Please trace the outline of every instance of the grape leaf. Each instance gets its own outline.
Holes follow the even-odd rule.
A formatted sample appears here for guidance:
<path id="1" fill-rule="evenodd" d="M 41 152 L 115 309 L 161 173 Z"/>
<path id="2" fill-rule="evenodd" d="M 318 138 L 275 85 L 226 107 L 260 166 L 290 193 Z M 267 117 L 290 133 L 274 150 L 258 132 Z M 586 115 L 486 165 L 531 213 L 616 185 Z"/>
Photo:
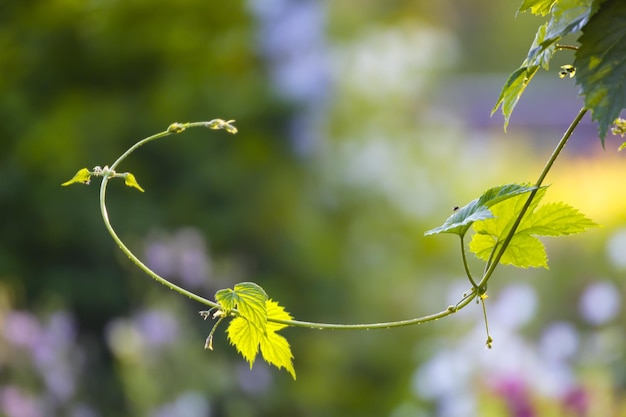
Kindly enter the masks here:
<path id="1" fill-rule="evenodd" d="M 283 337 L 275 332 L 288 326 L 284 324 L 271 322 L 266 322 L 265 326 L 261 328 L 242 316 L 233 319 L 227 328 L 227 332 L 229 340 L 249 363 L 251 369 L 260 348 L 263 357 L 265 361 L 279 368 L 284 367 L 295 380 L 296 378 L 295 370 L 292 362 L 293 356 L 288 341 Z M 284 320 L 290 320 L 292 317 L 275 301 L 269 299 L 264 303 L 268 318 Z"/>
<path id="2" fill-rule="evenodd" d="M 261 352 L 265 361 L 279 368 L 284 367 L 292 376 L 295 381 L 296 377 L 295 370 L 292 362 L 293 356 L 288 342 L 283 336 L 276 334 L 276 331 L 288 326 L 284 324 L 268 322 L 267 331 L 260 340 L 260 346 Z M 266 304 L 267 306 L 268 318 L 286 320 L 292 320 L 291 315 L 286 312 L 283 307 L 273 300 L 268 300 Z"/>
<path id="3" fill-rule="evenodd" d="M 259 347 L 260 340 L 262 336 L 262 331 L 248 320 L 242 317 L 235 317 L 229 324 L 227 331 L 228 338 L 231 344 L 235 346 L 237 350 L 249 363 L 252 369 Z"/>
<path id="4" fill-rule="evenodd" d="M 502 113 L 505 119 L 504 126 L 505 132 L 508 125 L 510 117 L 521 96 L 540 66 L 547 70 L 550 62 L 556 50 L 556 43 L 564 36 L 581 30 L 587 23 L 593 11 L 597 5 L 593 0 L 560 0 L 556 1 L 526 0 L 518 10 L 522 12 L 530 9 L 534 14 L 547 15 L 549 10 L 551 16 L 548 22 L 539 27 L 526 58 L 520 67 L 509 76 L 491 113 L 493 115 L 502 105 Z"/>
<path id="5" fill-rule="evenodd" d="M 445 221 L 443 225 L 425 232 L 425 235 L 444 233 L 458 234 L 460 236 L 464 236 L 474 222 L 491 218 L 494 216 L 488 208 L 500 202 L 520 194 L 534 190 L 537 187 L 515 184 L 508 184 L 506 185 L 494 187 L 486 191 L 478 198 L 472 201 L 463 207 L 458 209 Z"/>
<path id="6" fill-rule="evenodd" d="M 626 105 L 626 3 L 622 0 L 607 0 L 602 2 L 598 10 L 583 29 L 583 33 L 579 40 L 581 45 L 575 55 L 574 65 L 577 70 L 576 81 L 581 87 L 581 93 L 584 97 L 585 104 L 592 112 L 592 119 L 598 123 L 598 132 L 603 145 L 608 129 Z"/>
<path id="7" fill-rule="evenodd" d="M 536 267 L 542 267 L 547 268 L 547 257 L 544 246 L 536 236 L 559 236 L 579 233 L 591 227 L 599 226 L 574 208 L 562 202 L 551 203 L 538 207 L 540 200 L 544 197 L 546 189 L 542 187 L 537 193 L 505 252 L 500 260 L 501 264 L 510 264 L 521 268 Z M 495 247 L 503 242 L 508 234 L 526 200 L 526 196 L 517 196 L 493 207 L 492 211 L 495 217 L 484 221 L 474 223 L 473 228 L 476 233 L 469 245 L 469 249 L 479 258 L 485 261 L 489 260 Z"/>
<path id="8" fill-rule="evenodd" d="M 234 285 L 234 289 L 225 289 L 217 291 L 215 298 L 225 311 L 227 313 L 236 308 L 238 310 L 241 317 L 249 321 L 252 325 L 256 326 L 260 329 L 265 329 L 267 322 L 267 313 L 266 302 L 268 297 L 265 291 L 258 284 L 251 282 L 245 282 Z"/>
<path id="9" fill-rule="evenodd" d="M 536 65 L 529 67 L 523 65 L 511 74 L 504 85 L 497 101 L 491 112 L 492 116 L 501 105 L 502 107 L 502 113 L 505 119 L 504 126 L 505 132 L 512 112 L 528 84 L 539 68 L 540 66 Z"/>

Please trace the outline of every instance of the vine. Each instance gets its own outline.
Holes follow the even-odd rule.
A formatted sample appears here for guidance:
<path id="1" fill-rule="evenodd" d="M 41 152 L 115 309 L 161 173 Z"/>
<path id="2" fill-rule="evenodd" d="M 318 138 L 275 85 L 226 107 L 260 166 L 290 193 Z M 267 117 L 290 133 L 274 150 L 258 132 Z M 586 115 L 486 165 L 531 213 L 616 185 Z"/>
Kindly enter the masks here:
<path id="1" fill-rule="evenodd" d="M 525 0 L 519 10 L 551 18 L 539 29 L 524 62 L 507 80 L 492 112 L 502 107 L 505 130 L 514 108 L 528 84 L 540 67 L 547 69 L 554 52 L 561 50 L 574 50 L 576 55 L 574 65 L 561 66 L 560 77 L 576 77 L 586 104 L 577 114 L 559 141 L 533 184 L 507 184 L 491 188 L 464 206 L 456 208 L 441 226 L 427 231 L 426 235 L 447 233 L 459 236 L 462 263 L 470 286 L 457 303 L 433 314 L 400 321 L 360 324 L 320 323 L 296 320 L 277 302 L 271 299 L 261 286 L 252 282 L 242 282 L 229 289 L 218 290 L 213 301 L 178 286 L 151 270 L 120 239 L 110 222 L 106 202 L 107 185 L 111 179 L 122 178 L 127 186 L 144 191 L 131 172 L 117 173 L 116 169 L 131 153 L 152 141 L 199 127 L 224 130 L 232 135 L 238 133 L 233 120 L 215 119 L 207 122 L 173 123 L 166 130 L 138 141 L 109 166 L 80 169 L 64 186 L 76 183 L 89 184 L 92 177 L 102 177 L 99 196 L 101 215 L 108 232 L 124 254 L 143 271 L 161 284 L 209 308 L 200 312 L 201 318 L 216 320 L 205 342 L 205 348 L 211 349 L 215 330 L 226 319 L 230 319 L 226 332 L 230 342 L 252 367 L 259 352 L 268 363 L 287 370 L 295 380 L 296 376 L 290 344 L 277 332 L 287 327 L 301 327 L 315 329 L 357 330 L 390 328 L 415 325 L 432 321 L 454 314 L 474 301 L 481 303 L 485 320 L 486 346 L 491 348 L 493 341 L 489 333 L 486 308 L 487 286 L 499 264 L 508 264 L 523 268 L 548 266 L 545 248 L 537 236 L 558 236 L 578 233 L 598 225 L 572 207 L 562 202 L 539 205 L 547 190 L 544 181 L 568 141 L 588 110 L 596 122 L 602 145 L 611 124 L 613 134 L 625 135 L 626 122 L 618 117 L 626 102 L 623 68 L 626 64 L 626 28 L 615 24 L 626 16 L 626 7 L 618 0 Z M 468 249 L 486 263 L 480 279 L 476 279 L 469 267 L 466 253 Z M 583 30 L 579 46 L 561 45 L 557 43 L 563 36 Z M 612 35 L 610 40 L 599 38 L 608 32 Z M 466 237 L 471 229 L 471 240 L 466 244 Z"/>

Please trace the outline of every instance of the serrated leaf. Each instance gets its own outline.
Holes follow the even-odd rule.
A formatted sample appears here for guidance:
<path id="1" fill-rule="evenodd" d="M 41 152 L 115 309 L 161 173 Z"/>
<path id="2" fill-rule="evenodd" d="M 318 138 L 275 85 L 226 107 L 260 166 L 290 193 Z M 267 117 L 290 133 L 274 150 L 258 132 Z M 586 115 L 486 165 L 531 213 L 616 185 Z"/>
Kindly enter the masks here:
<path id="1" fill-rule="evenodd" d="M 126 173 L 125 176 L 125 185 L 131 187 L 135 188 L 142 192 L 144 192 L 144 190 L 138 183 L 134 175 L 130 173 Z"/>
<path id="2" fill-rule="evenodd" d="M 261 328 L 242 316 L 232 319 L 227 330 L 229 340 L 249 363 L 252 368 L 257 354 L 260 348 L 264 360 L 280 369 L 284 367 L 292 376 L 295 380 L 296 376 L 292 360 L 293 356 L 290 346 L 286 339 L 282 336 L 277 334 L 277 331 L 288 326 L 281 323 L 268 322 Z M 289 320 L 293 318 L 277 302 L 268 299 L 265 304 L 268 318 L 284 320 Z"/>
<path id="3" fill-rule="evenodd" d="M 291 352 L 290 345 L 284 337 L 273 332 L 269 332 L 261 338 L 260 347 L 264 360 L 280 369 L 283 367 L 290 373 L 295 381 L 296 377 L 295 370 L 292 362 L 293 356 Z"/>
<path id="4" fill-rule="evenodd" d="M 580 233 L 589 228 L 599 226 L 594 222 L 581 213 L 576 209 L 562 202 L 556 202 L 543 205 L 535 210 L 531 216 L 525 217 L 520 225 L 520 232 L 529 234 L 547 236 L 560 236 Z"/>
<path id="5" fill-rule="evenodd" d="M 252 282 L 244 282 L 235 285 L 233 289 L 226 289 L 218 291 L 215 296 L 216 301 L 228 312 L 234 309 L 238 310 L 241 316 L 260 328 L 264 329 L 267 322 L 267 315 L 266 302 L 268 297 L 265 291 L 259 285 Z"/>
<path id="6" fill-rule="evenodd" d="M 556 43 L 557 39 L 553 39 L 551 40 L 546 38 L 546 33 L 548 29 L 548 23 L 546 23 L 539 27 L 526 58 L 522 65 L 526 67 L 533 66 L 540 66 L 547 70 L 549 69 L 549 63 L 556 50 Z"/>
<path id="7" fill-rule="evenodd" d="M 247 360 L 251 369 L 252 367 L 259 349 L 259 345 L 263 334 L 263 331 L 246 319 L 242 317 L 238 317 L 231 320 L 227 329 L 227 333 L 230 343 L 234 345 L 239 353 Z"/>
<path id="8" fill-rule="evenodd" d="M 449 233 L 456 234 L 463 236 L 474 222 L 488 219 L 493 217 L 493 213 L 488 208 L 500 202 L 520 194 L 534 190 L 537 187 L 517 184 L 508 184 L 503 186 L 493 187 L 484 192 L 480 197 L 472 201 L 465 206 L 458 209 L 445 221 L 443 225 L 425 232 L 425 235 L 429 235 L 441 233 Z"/>
<path id="9" fill-rule="evenodd" d="M 576 81 L 581 87 L 581 93 L 584 97 L 585 104 L 592 112 L 592 119 L 598 123 L 598 132 L 603 145 L 608 129 L 626 105 L 626 3 L 622 0 L 605 0 L 583 29 L 583 33 L 579 40 L 580 46 L 575 55 L 574 65 L 577 69 Z"/>
<path id="10" fill-rule="evenodd" d="M 588 21 L 591 14 L 593 0 L 558 0 L 552 9 L 552 17 L 548 23 L 547 29 L 544 42 L 555 42 L 566 35 L 580 31 Z"/>
<path id="11" fill-rule="evenodd" d="M 90 182 L 91 173 L 90 172 L 87 168 L 82 168 L 84 169 L 81 169 L 75 174 L 73 178 L 61 184 L 63 186 L 67 186 L 76 183 L 89 184 Z"/>
<path id="12" fill-rule="evenodd" d="M 597 1 L 589 0 L 560 0 L 556 1 L 526 0 L 518 10 L 522 12 L 529 9 L 535 14 L 545 15 L 550 11 L 551 19 L 539 28 L 525 60 L 519 68 L 509 76 L 491 113 L 493 115 L 500 106 L 505 120 L 504 128 L 505 132 L 511 115 L 520 98 L 540 66 L 547 69 L 556 49 L 556 43 L 566 35 L 580 31 L 588 22 L 593 10 L 597 7 Z"/>
<path id="13" fill-rule="evenodd" d="M 275 333 L 277 331 L 287 327 L 285 324 L 268 322 L 267 331 L 260 340 L 260 348 L 264 359 L 269 363 L 279 368 L 283 367 L 296 379 L 295 371 L 292 360 L 293 356 L 290 346 L 286 339 L 282 336 Z M 291 315 L 286 312 L 283 307 L 273 300 L 268 300 L 266 304 L 268 313 L 268 318 L 284 320 L 292 320 Z"/>
<path id="14" fill-rule="evenodd" d="M 499 262 L 520 267 L 542 267 L 547 268 L 547 257 L 544 246 L 535 236 L 559 236 L 579 233 L 587 229 L 598 225 L 572 207 L 562 202 L 552 203 L 537 207 L 545 193 L 547 188 L 541 188 L 536 194 L 510 243 Z M 476 256 L 485 261 L 489 260 L 496 245 L 502 244 L 512 227 L 527 198 L 526 196 L 517 196 L 492 207 L 494 218 L 475 223 L 473 227 L 476 233 L 469 244 L 469 248 Z"/>
<path id="15" fill-rule="evenodd" d="M 532 14 L 537 15 L 544 16 L 548 14 L 553 5 L 557 0 L 524 0 L 524 1 L 517 12 L 524 12 L 530 9 Z"/>
<path id="16" fill-rule="evenodd" d="M 509 120 L 513 110 L 518 102 L 525 89 L 539 68 L 538 64 L 530 67 L 524 66 L 520 67 L 510 75 L 502 89 L 499 97 L 491 112 L 492 116 L 501 105 L 502 107 L 502 113 L 505 119 L 504 126 L 505 131 L 508 126 Z"/>
<path id="17" fill-rule="evenodd" d="M 536 267 L 543 267 L 547 269 L 547 256 L 544 247 L 540 240 L 533 236 L 527 235 L 516 235 L 511 241 L 506 251 L 500 259 L 500 263 L 506 265 L 513 265 L 521 268 Z M 489 260 L 494 247 L 497 243 L 496 239 L 493 235 L 479 234 L 475 234 L 472 239 L 469 246 L 470 250 L 480 259 L 486 262 Z"/>

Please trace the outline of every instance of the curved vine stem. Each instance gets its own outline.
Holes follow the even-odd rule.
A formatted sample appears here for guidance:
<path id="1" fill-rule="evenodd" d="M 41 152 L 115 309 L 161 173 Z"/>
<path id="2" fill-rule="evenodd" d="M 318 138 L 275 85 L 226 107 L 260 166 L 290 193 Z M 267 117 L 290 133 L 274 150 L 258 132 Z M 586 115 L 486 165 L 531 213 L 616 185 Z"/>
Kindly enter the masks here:
<path id="1" fill-rule="evenodd" d="M 491 261 L 486 267 L 486 271 L 477 286 L 484 291 L 488 281 L 491 277 L 504 253 L 508 247 L 523 218 L 531 204 L 537 192 L 542 185 L 547 175 L 569 139 L 581 120 L 587 112 L 587 108 L 583 107 L 572 122 L 560 140 L 544 167 L 535 184 L 535 189 L 531 191 L 525 203 L 519 213 L 509 232 L 501 245 L 496 245 L 494 249 L 495 255 Z"/>
<path id="2" fill-rule="evenodd" d="M 529 196 L 506 238 L 487 266 L 481 281 L 477 284 L 470 273 L 465 254 L 463 238 L 461 242 L 464 268 L 471 283 L 472 287 L 456 305 L 450 306 L 445 310 L 433 314 L 411 319 L 397 321 L 363 324 L 343 324 L 321 323 L 296 320 L 285 320 L 269 318 L 269 321 L 295 327 L 302 327 L 314 329 L 355 330 L 382 329 L 409 326 L 434 321 L 455 313 L 466 306 L 478 296 L 483 297 L 487 282 L 492 275 L 522 219 L 529 207 L 536 193 L 535 189 Z M 109 179 L 116 176 L 114 169 L 133 152 L 142 146 L 154 140 L 178 133 L 192 127 L 207 127 L 211 129 L 224 129 L 231 133 L 236 133 L 237 129 L 229 123 L 233 121 L 224 121 L 219 118 L 208 122 L 180 123 L 174 123 L 166 130 L 141 140 L 132 146 L 117 159 L 110 167 L 102 172 L 103 179 L 101 184 L 99 197 L 101 213 L 106 229 L 124 254 L 143 271 L 158 282 L 176 292 L 209 307 L 221 309 L 219 304 L 180 287 L 156 273 L 142 262 L 124 243 L 119 237 L 110 223 L 106 202 L 106 192 Z M 569 127 L 550 157 L 537 181 L 536 186 L 540 187 L 549 171 L 574 130 L 588 109 L 583 108 Z M 238 310 L 232 310 L 231 314 L 238 315 Z"/>

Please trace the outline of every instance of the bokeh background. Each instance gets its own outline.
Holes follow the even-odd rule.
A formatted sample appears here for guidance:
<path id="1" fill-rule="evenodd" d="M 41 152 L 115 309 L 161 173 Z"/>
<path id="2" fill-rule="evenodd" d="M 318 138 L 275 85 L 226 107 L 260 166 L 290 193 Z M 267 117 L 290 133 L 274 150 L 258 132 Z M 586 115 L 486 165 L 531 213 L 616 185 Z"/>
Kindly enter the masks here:
<path id="1" fill-rule="evenodd" d="M 123 240 L 156 271 L 204 297 L 243 280 L 257 282 L 299 320 L 352 323 L 405 319 L 439 311 L 458 301 L 467 288 L 455 237 L 422 235 L 485 189 L 510 182 L 534 181 L 556 142 L 582 105 L 573 80 L 558 78 L 558 66 L 574 60 L 568 52 L 559 53 L 550 72 L 542 72 L 528 89 L 504 134 L 501 115 L 488 116 L 507 75 L 521 63 L 541 19 L 514 15 L 518 2 L 477 0 L 360 1 L 264 0 L 210 2 L 198 0 L 12 0 L 0 2 L 0 202 L 2 229 L 0 244 L 0 415 L 9 417 L 408 416 L 626 416 L 625 310 L 626 240 L 625 155 L 615 151 L 621 138 L 608 137 L 603 151 L 590 120 L 585 119 L 547 180 L 553 184 L 546 198 L 567 201 L 604 226 L 573 237 L 546 241 L 551 270 L 500 268 L 491 283 L 487 305 L 494 348 L 487 351 L 481 308 L 472 304 L 454 316 L 430 324 L 393 330 L 354 332 L 284 329 L 294 351 L 297 380 L 258 359 L 252 370 L 227 342 L 223 325 L 216 333 L 213 352 L 202 348 L 213 323 L 200 319 L 201 306 L 164 288 L 139 271 L 119 251 L 103 227 L 98 208 L 98 179 L 89 186 L 59 187 L 80 168 L 109 164 L 137 140 L 165 129 L 172 122 L 236 118 L 239 135 L 199 129 L 152 143 L 131 156 L 119 169 L 133 171 L 145 193 L 111 182 L 108 201 L 112 222 Z"/>

